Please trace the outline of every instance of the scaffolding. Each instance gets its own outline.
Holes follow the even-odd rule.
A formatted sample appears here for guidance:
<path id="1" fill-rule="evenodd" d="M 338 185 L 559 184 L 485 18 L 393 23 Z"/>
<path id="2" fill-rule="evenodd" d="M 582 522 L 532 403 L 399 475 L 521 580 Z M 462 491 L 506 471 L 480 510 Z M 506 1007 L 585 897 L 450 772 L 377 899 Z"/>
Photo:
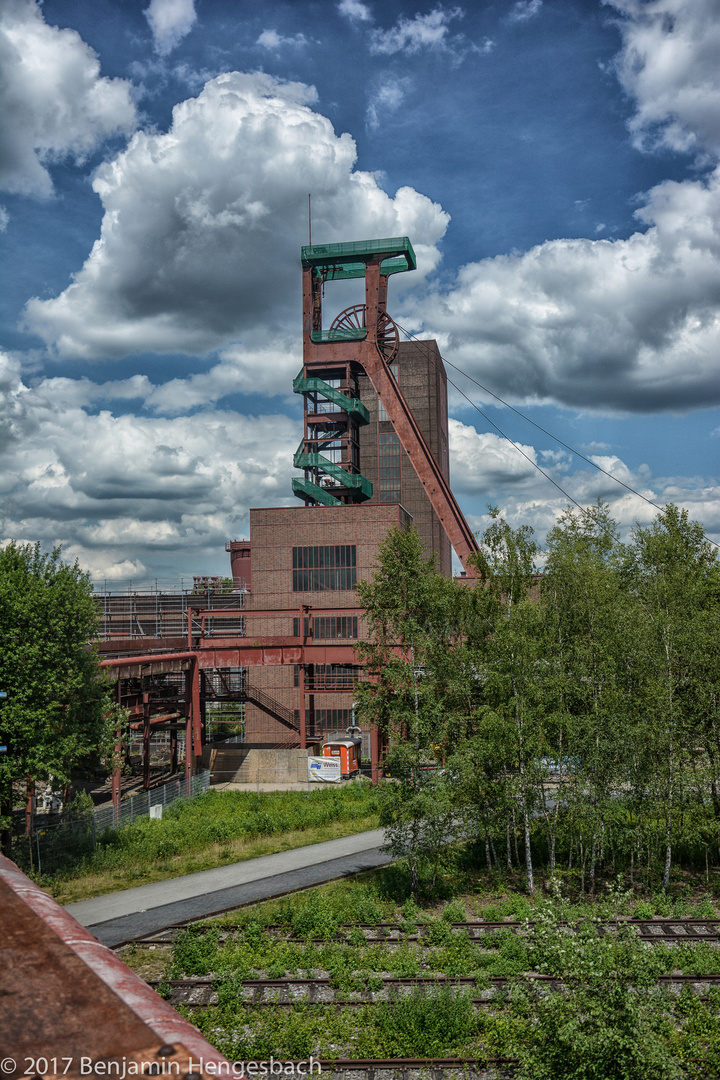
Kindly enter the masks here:
<path id="1" fill-rule="evenodd" d="M 108 643 L 114 640 L 148 638 L 153 639 L 186 639 L 188 632 L 188 609 L 208 611 L 221 608 L 225 612 L 235 609 L 238 614 L 227 614 L 206 620 L 208 633 L 218 636 L 244 636 L 244 590 L 215 590 L 204 588 L 169 591 L 156 590 L 152 585 L 145 588 L 130 587 L 116 591 L 95 592 L 94 596 L 99 623 L 99 639 Z"/>

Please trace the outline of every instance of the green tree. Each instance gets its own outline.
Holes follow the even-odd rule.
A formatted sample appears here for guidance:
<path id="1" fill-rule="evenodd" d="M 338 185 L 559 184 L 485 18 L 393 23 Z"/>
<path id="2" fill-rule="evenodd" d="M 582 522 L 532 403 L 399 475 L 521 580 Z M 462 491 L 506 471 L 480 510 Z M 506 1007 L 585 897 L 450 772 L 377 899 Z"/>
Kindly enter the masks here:
<path id="1" fill-rule="evenodd" d="M 634 642 L 641 613 L 632 597 L 625 592 L 618 566 L 618 531 L 606 504 L 599 502 L 591 507 L 566 510 L 548 537 L 548 556 L 541 592 L 549 662 L 553 673 L 553 739 L 560 783 L 555 811 L 565 805 L 569 810 L 583 874 L 589 857 L 589 880 L 593 888 L 596 866 L 608 844 L 609 810 L 628 773 L 628 761 L 635 747 L 631 700 L 638 676 Z"/>
<path id="2" fill-rule="evenodd" d="M 488 596 L 492 599 L 496 614 L 500 614 L 519 602 L 528 598 L 537 572 L 536 561 L 539 549 L 537 543 L 532 539 L 534 530 L 529 525 L 513 529 L 500 513 L 497 507 L 488 504 L 488 512 L 492 522 L 482 535 L 479 550 L 470 560 L 486 588 Z"/>
<path id="3" fill-rule="evenodd" d="M 390 530 L 380 549 L 378 565 L 372 580 L 358 583 L 358 597 L 365 610 L 368 640 L 358 644 L 357 651 L 373 679 L 359 688 L 358 715 L 370 723 L 377 723 L 386 738 L 402 739 L 424 751 L 454 740 L 472 703 L 462 697 L 467 687 L 457 671 L 462 665 L 464 592 L 435 570 L 432 560 L 425 561 L 421 539 L 415 529 Z"/>
<path id="4" fill-rule="evenodd" d="M 440 852 L 452 837 L 453 817 L 447 774 L 437 771 L 438 762 L 446 756 L 449 746 L 462 735 L 471 705 L 467 695 L 467 682 L 458 674 L 462 664 L 462 591 L 435 570 L 432 560 L 425 561 L 421 541 L 415 529 L 391 530 L 380 548 L 378 566 L 372 581 L 359 583 L 358 594 L 364 609 L 369 639 L 356 647 L 372 678 L 358 687 L 356 715 L 362 724 L 377 724 L 388 746 L 384 764 L 392 778 L 381 792 L 381 822 L 386 828 L 387 846 L 393 855 L 404 858 L 409 869 L 412 892 L 417 895 L 422 865 L 431 864 L 433 888 Z"/>
<path id="5" fill-rule="evenodd" d="M 0 733 L 9 750 L 0 757 L 0 795 L 2 799 L 3 827 L 7 827 L 14 783 L 36 780 L 68 784 L 72 768 L 92 753 L 107 750 L 111 731 L 107 699 L 101 683 L 98 656 L 90 646 L 96 630 L 96 615 L 91 584 L 76 562 L 73 566 L 61 562 L 59 547 L 44 555 L 39 546 L 10 544 L 0 552 L 0 635 L 3 644 L 0 656 L 0 686 L 8 695 L 0 707 Z"/>
<path id="6" fill-rule="evenodd" d="M 506 859 L 510 862 L 509 823 L 519 811 L 523 831 L 526 878 L 529 892 L 535 891 L 530 829 L 531 820 L 542 789 L 543 725 L 543 653 L 537 604 L 531 598 L 535 578 L 538 549 L 529 526 L 513 529 L 494 506 L 488 507 L 492 522 L 481 538 L 479 553 L 472 558 L 482 583 L 474 589 L 468 623 L 473 626 L 467 637 L 467 649 L 472 661 L 468 666 L 481 686 L 482 697 L 465 766 L 461 766 L 464 783 L 476 787 L 480 835 L 484 838 L 488 859 L 493 850 L 491 821 L 497 826 L 504 818 L 506 830 Z"/>
<path id="7" fill-rule="evenodd" d="M 669 503 L 650 526 L 636 528 L 626 567 L 631 587 L 641 604 L 646 619 L 637 646 L 643 649 L 647 676 L 645 703 L 646 752 L 644 756 L 650 792 L 664 822 L 664 885 L 669 885 L 673 840 L 679 818 L 689 798 L 702 801 L 709 786 L 715 821 L 715 836 L 720 847 L 720 652 L 717 647 L 717 633 L 720 614 L 720 563 L 700 524 L 689 520 L 688 512 Z"/>

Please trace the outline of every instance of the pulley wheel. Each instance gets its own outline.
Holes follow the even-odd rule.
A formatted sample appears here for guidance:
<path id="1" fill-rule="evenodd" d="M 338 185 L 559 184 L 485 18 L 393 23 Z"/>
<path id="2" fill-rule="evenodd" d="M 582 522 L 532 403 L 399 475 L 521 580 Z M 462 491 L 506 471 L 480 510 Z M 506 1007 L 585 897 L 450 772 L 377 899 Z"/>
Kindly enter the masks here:
<path id="1" fill-rule="evenodd" d="M 382 312 L 379 317 L 377 339 L 377 346 L 387 363 L 393 362 L 399 350 L 399 331 L 393 320 L 386 312 Z M 332 321 L 330 331 L 354 330 L 366 327 L 366 305 L 360 304 L 346 308 Z"/>

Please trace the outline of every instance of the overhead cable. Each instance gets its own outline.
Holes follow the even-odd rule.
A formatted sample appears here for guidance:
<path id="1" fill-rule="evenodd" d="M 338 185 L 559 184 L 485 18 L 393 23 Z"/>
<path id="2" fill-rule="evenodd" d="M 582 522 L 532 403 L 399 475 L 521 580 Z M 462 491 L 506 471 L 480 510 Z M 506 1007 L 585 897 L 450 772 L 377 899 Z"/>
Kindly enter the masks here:
<path id="1" fill-rule="evenodd" d="M 664 507 L 656 503 L 553 434 L 464 371 L 441 355 L 443 363 L 457 372 L 484 392 L 573 454 L 622 487 L 656 509 L 662 511 Z M 582 509 L 582 505 L 564 489 L 528 455 L 462 390 L 448 377 L 449 384 L 527 460 L 577 507 Z M 400 325 L 396 324 L 401 332 L 410 340 L 424 348 L 426 343 Z M 435 360 L 429 349 L 425 348 L 426 356 L 435 367 Z M 720 545 L 706 535 L 707 542 L 720 550 Z"/>

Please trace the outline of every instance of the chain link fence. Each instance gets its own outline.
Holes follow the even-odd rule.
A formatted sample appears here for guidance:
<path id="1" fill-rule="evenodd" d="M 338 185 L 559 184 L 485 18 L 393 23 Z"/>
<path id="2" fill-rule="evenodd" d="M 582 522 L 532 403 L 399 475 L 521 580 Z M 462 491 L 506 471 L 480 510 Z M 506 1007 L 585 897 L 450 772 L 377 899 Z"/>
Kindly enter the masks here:
<path id="1" fill-rule="evenodd" d="M 84 812 L 70 811 L 59 818 L 42 815 L 34 816 L 30 833 L 17 833 L 13 838 L 13 859 L 22 869 L 44 874 L 50 874 L 71 868 L 94 850 L 102 834 L 109 828 L 123 828 L 144 816 L 161 817 L 163 809 L 179 799 L 191 798 L 209 789 L 211 775 L 207 769 L 190 778 L 190 791 L 184 776 L 149 791 L 121 799 L 118 821 L 115 820 L 115 809 L 111 804 Z"/>

